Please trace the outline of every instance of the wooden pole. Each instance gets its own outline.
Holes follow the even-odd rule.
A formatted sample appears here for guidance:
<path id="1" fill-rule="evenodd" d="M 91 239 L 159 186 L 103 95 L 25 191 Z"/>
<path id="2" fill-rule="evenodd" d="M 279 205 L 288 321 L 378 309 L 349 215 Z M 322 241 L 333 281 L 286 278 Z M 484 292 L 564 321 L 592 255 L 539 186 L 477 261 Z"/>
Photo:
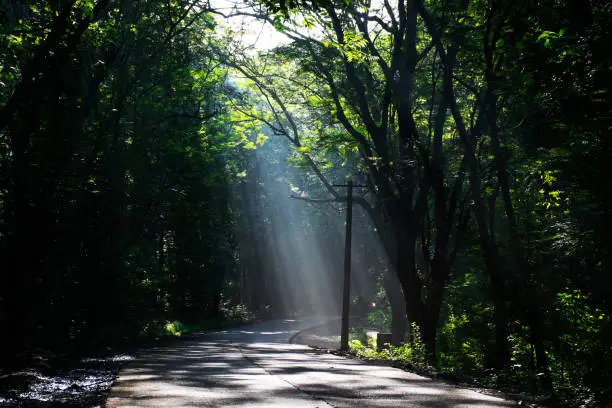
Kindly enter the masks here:
<path id="1" fill-rule="evenodd" d="M 351 244 L 352 222 L 352 196 L 353 184 L 350 179 L 347 184 L 347 202 L 346 225 L 345 248 L 344 271 L 343 289 L 342 308 L 341 341 L 340 349 L 344 351 L 348 351 L 349 323 L 350 295 L 350 281 L 351 259 Z"/>

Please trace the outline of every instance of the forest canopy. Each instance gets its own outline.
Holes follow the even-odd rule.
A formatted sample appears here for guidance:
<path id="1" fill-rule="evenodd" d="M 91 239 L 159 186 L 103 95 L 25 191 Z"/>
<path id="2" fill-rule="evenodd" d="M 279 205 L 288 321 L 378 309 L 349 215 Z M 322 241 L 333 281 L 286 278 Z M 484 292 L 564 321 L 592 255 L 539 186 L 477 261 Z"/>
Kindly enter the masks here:
<path id="1" fill-rule="evenodd" d="M 351 179 L 361 187 L 354 201 L 360 215 L 353 263 L 369 277 L 360 297 L 382 302 L 384 318 L 366 317 L 391 333 L 393 345 L 413 349 L 411 362 L 490 385 L 543 394 L 569 405 L 593 407 L 610 403 L 612 378 L 611 263 L 612 259 L 611 146 L 610 60 L 611 4 L 595 0 L 393 0 L 361 1 L 301 0 L 246 2 L 87 0 L 2 0 L 0 7 L 0 326 L 8 328 L 1 353 L 8 357 L 40 347 L 64 353 L 122 343 L 157 333 L 171 320 L 198 323 L 218 319 L 279 316 L 298 312 L 299 299 L 308 299 L 308 289 L 287 283 L 290 260 L 320 258 L 297 271 L 337 283 L 345 194 L 342 184 Z M 284 41 L 262 47 L 267 31 L 252 35 L 231 20 L 240 17 L 283 36 Z"/>

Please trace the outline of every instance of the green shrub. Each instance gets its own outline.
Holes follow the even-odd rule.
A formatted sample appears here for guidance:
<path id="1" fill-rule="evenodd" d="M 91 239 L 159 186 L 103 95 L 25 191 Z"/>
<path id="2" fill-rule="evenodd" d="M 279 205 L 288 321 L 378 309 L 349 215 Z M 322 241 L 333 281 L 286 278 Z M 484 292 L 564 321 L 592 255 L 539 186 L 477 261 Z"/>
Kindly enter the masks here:
<path id="1" fill-rule="evenodd" d="M 391 332 L 391 308 L 378 308 L 366 314 L 366 318 L 367 326 L 382 332 Z"/>
<path id="2" fill-rule="evenodd" d="M 165 326 L 164 325 L 164 329 L 166 336 L 175 337 L 180 337 L 181 335 L 190 331 L 189 329 L 186 325 L 179 321 L 176 320 L 171 322 L 167 322 Z"/>
<path id="3" fill-rule="evenodd" d="M 363 342 L 358 339 L 352 340 L 349 344 L 350 351 L 358 357 L 368 360 L 380 360 L 393 361 L 414 367 L 420 370 L 425 370 L 430 371 L 434 369 L 427 364 L 425 347 L 421 339 L 420 331 L 417 325 L 412 325 L 410 341 L 397 346 L 389 345 L 388 348 L 378 351 L 374 342 Z"/>

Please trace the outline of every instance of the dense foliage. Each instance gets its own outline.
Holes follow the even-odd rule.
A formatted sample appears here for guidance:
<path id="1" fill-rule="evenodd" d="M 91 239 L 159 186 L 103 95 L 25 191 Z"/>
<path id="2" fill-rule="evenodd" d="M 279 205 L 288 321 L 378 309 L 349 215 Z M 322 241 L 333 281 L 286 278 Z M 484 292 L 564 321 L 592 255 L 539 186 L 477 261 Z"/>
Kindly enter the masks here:
<path id="1" fill-rule="evenodd" d="M 262 311 L 292 285 L 280 283 L 280 257 L 306 260 L 340 251 L 341 229 L 313 207 L 300 213 L 302 242 L 292 246 L 297 230 L 273 217 L 290 212 L 280 201 L 266 197 L 270 165 L 282 162 L 285 149 L 277 146 L 257 155 L 269 136 L 283 138 L 293 149 L 288 162 L 307 173 L 290 177 L 292 198 L 342 209 L 345 191 L 335 184 L 350 177 L 365 188 L 355 199 L 384 251 L 365 267 L 366 240 L 357 245 L 356 267 L 376 269 L 372 297 L 384 292 L 390 315 L 370 315 L 371 321 L 392 331 L 395 348 L 386 355 L 463 376 L 486 378 L 486 385 L 507 385 L 592 407 L 610 403 L 612 377 L 611 186 L 606 177 L 611 171 L 610 58 L 606 37 L 611 30 L 610 5 L 602 1 L 495 0 L 265 1 L 244 4 L 230 13 L 264 21 L 286 35 L 287 43 L 259 52 L 244 45 L 242 33 L 222 29 L 212 16 L 224 14 L 199 1 L 55 1 L 17 0 L 0 4 L 0 302 L 0 325 L 10 329 L 5 352 L 29 346 L 58 347 L 147 332 L 171 320 L 197 321 L 216 317 L 228 302 L 247 303 L 252 310 Z M 337 261 L 308 264 L 319 271 L 338 268 Z"/>
<path id="2" fill-rule="evenodd" d="M 258 121 L 291 141 L 300 157 L 299 165 L 309 167 L 321 183 L 315 194 L 327 193 L 331 200 L 342 201 L 342 193 L 329 181 L 345 174 L 370 187 L 357 202 L 368 212 L 402 288 L 406 319 L 417 328 L 429 364 L 455 372 L 486 376 L 499 385 L 513 383 L 518 388 L 557 396 L 573 389 L 575 399 L 594 405 L 608 402 L 612 355 L 610 347 L 610 261 L 608 184 L 601 177 L 609 168 L 609 52 L 603 47 L 609 26 L 608 9 L 604 3 L 475 1 L 467 2 L 401 1 L 395 2 L 265 2 L 269 11 L 255 8 L 249 13 L 269 22 L 286 35 L 290 42 L 255 56 L 237 46 L 219 57 L 249 81 L 262 102 L 241 104 L 240 119 Z M 404 313 L 393 307 L 394 343 L 401 343 L 405 336 Z M 392 305 L 398 296 L 387 290 Z"/>
<path id="3" fill-rule="evenodd" d="M 0 146 L 2 150 L 0 197 L 0 252 L 2 279 L 0 290 L 0 318 L 8 353 L 25 345 L 64 348 L 75 344 L 109 343 L 154 331 L 168 319 L 199 320 L 219 314 L 222 286 L 232 271 L 233 246 L 225 153 L 229 132 L 225 122 L 222 91 L 226 72 L 200 52 L 200 41 L 214 28 L 212 17 L 181 2 L 140 2 L 136 8 L 131 1 L 65 2 L 27 1 L 3 3 L 2 24 Z"/>

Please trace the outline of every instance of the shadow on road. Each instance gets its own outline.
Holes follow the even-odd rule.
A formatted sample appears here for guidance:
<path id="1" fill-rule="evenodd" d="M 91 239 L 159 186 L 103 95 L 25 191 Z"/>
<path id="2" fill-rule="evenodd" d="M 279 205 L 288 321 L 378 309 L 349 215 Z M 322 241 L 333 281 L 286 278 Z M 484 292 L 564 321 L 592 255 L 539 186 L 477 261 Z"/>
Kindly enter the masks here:
<path id="1" fill-rule="evenodd" d="M 424 407 L 443 408 L 481 407 L 486 408 L 513 406 L 508 402 L 500 399 L 459 388 L 389 367 L 375 366 L 329 354 L 317 353 L 305 346 L 285 343 L 293 331 L 290 324 L 276 323 L 201 336 L 175 345 L 152 350 L 131 363 L 122 371 L 107 403 L 107 408 L 126 407 L 184 407 L 188 406 L 211 407 Z"/>

